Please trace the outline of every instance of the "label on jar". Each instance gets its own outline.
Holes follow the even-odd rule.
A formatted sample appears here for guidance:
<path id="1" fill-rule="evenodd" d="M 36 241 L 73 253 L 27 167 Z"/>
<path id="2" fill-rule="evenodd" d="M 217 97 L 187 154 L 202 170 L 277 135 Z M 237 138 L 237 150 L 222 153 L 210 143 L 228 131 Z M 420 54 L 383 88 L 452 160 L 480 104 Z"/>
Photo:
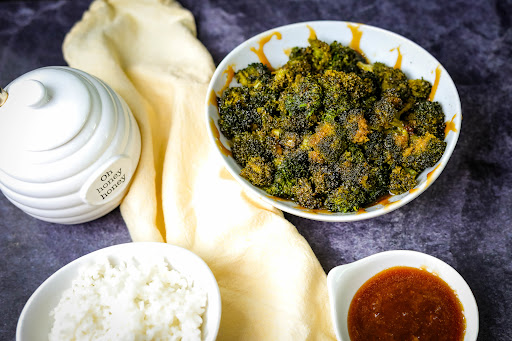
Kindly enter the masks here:
<path id="1" fill-rule="evenodd" d="M 105 165 L 101 167 L 91 175 L 89 179 L 85 182 L 80 192 L 81 197 L 83 201 L 91 205 L 100 205 L 105 204 L 119 197 L 124 191 L 128 184 L 132 174 L 132 162 L 127 156 L 116 156 L 108 161 Z"/>

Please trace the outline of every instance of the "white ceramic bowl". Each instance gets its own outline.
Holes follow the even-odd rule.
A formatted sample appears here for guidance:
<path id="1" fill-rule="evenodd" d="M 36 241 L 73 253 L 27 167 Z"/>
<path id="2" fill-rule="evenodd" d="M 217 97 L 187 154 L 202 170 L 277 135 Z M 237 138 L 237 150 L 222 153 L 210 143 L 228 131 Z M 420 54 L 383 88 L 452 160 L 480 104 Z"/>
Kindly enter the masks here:
<path id="1" fill-rule="evenodd" d="M 448 284 L 456 293 L 463 307 L 466 321 L 466 329 L 464 341 L 473 341 L 477 340 L 479 325 L 479 318 L 477 304 L 470 288 L 458 272 L 446 263 L 432 256 L 420 252 L 404 250 L 395 250 L 380 253 L 364 258 L 358 261 L 333 268 L 327 276 L 327 283 L 331 309 L 331 314 L 337 339 L 341 341 L 350 341 L 347 325 L 347 317 L 350 304 L 358 289 L 369 279 L 378 273 L 386 269 L 397 266 L 405 266 L 425 269 L 436 274 Z"/>
<path id="2" fill-rule="evenodd" d="M 207 304 L 206 311 L 203 316 L 202 341 L 212 341 L 216 339 L 221 319 L 221 303 L 220 292 L 215 277 L 205 262 L 192 252 L 180 247 L 163 243 L 143 242 L 145 243 L 129 243 L 112 246 L 91 253 L 79 258 L 63 267 L 46 280 L 30 297 L 20 315 L 17 327 L 16 341 L 47 341 L 53 322 L 50 312 L 55 308 L 59 301 L 63 292 L 70 287 L 73 280 L 78 276 L 80 268 L 93 264 L 96 260 L 106 257 L 113 262 L 134 257 L 136 260 L 138 256 L 161 256 L 169 263 L 172 268 L 194 280 L 194 284 L 204 289 L 207 293 Z"/>
<path id="3" fill-rule="evenodd" d="M 262 33 L 242 43 L 226 56 L 217 68 L 209 85 L 206 103 L 206 116 L 208 133 L 220 154 L 228 170 L 244 188 L 275 207 L 292 214 L 310 219 L 326 221 L 353 221 L 371 218 L 390 212 L 408 203 L 425 191 L 440 174 L 446 165 L 454 149 L 460 132 L 462 115 L 460 100 L 455 86 L 448 73 L 433 56 L 417 44 L 397 34 L 378 28 L 366 25 L 337 21 L 313 21 L 279 27 Z M 445 114 L 445 119 L 453 128 L 446 137 L 447 146 L 444 154 L 437 165 L 422 172 L 418 178 L 418 185 L 409 192 L 393 196 L 383 203 L 369 207 L 362 211 L 351 213 L 332 213 L 320 210 L 312 210 L 304 208 L 289 200 L 277 200 L 253 185 L 239 175 L 241 168 L 230 155 L 230 143 L 220 132 L 218 124 L 218 109 L 213 100 L 213 95 L 219 95 L 227 82 L 229 72 L 226 72 L 230 66 L 236 71 L 245 68 L 248 64 L 261 61 L 252 49 L 259 49 L 261 40 L 278 31 L 281 35 L 281 40 L 274 35 L 263 47 L 264 54 L 274 69 L 284 65 L 288 59 L 286 51 L 295 46 L 307 46 L 312 29 L 318 38 L 329 43 L 335 40 L 345 45 L 358 42 L 353 37 L 353 31 L 361 33 L 359 47 L 371 63 L 379 61 L 391 66 L 395 66 L 400 55 L 401 59 L 401 68 L 410 79 L 424 78 L 434 84 L 437 76 L 438 82 L 434 100 L 440 102 Z M 237 80 L 233 80 L 229 85 L 235 85 Z"/>

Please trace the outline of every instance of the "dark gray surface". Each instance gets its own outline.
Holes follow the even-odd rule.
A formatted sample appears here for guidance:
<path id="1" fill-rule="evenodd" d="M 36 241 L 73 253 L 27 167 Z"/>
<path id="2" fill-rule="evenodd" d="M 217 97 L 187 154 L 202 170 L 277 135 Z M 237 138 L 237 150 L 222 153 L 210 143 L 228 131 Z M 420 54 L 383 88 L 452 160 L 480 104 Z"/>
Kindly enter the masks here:
<path id="1" fill-rule="evenodd" d="M 475 295 L 480 311 L 480 340 L 512 340 L 512 115 L 510 107 L 512 102 L 512 1 L 357 1 L 253 1 L 203 1 L 183 0 L 182 4 L 195 14 L 200 39 L 210 51 L 217 65 L 226 54 L 244 40 L 262 31 L 289 23 L 311 20 L 340 20 L 360 22 L 390 30 L 417 42 L 437 58 L 452 76 L 462 101 L 463 119 L 461 136 L 453 155 L 443 173 L 425 193 L 401 209 L 371 220 L 351 223 L 323 223 L 286 215 L 310 243 L 325 270 L 382 251 L 394 249 L 409 249 L 425 252 L 448 262 L 465 278 Z M 14 340 L 17 319 L 26 301 L 36 288 L 57 269 L 80 256 L 103 247 L 130 241 L 129 236 L 118 210 L 96 221 L 75 226 L 62 226 L 38 221 L 21 212 L 0 194 L 0 340 Z M 44 66 L 65 64 L 61 52 L 61 44 L 65 34 L 88 7 L 90 0 L 56 1 L 22 1 L 0 2 L 0 85 L 5 85 L 27 71 Z"/>

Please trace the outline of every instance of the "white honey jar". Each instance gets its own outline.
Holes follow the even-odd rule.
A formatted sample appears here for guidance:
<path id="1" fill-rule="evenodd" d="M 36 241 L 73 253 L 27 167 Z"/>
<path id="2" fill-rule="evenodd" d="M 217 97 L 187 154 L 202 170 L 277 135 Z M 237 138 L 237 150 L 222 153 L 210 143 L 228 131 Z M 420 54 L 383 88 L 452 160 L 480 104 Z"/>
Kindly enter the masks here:
<path id="1" fill-rule="evenodd" d="M 80 70 L 67 67 L 45 67 L 26 73 L 12 82 L 5 88 L 8 94 L 4 104 L 0 108 L 0 190 L 15 205 L 33 217 L 54 223 L 73 224 L 89 221 L 103 216 L 118 206 L 126 193 L 139 160 L 141 149 L 140 133 L 136 122 L 126 102 L 101 80 Z"/>

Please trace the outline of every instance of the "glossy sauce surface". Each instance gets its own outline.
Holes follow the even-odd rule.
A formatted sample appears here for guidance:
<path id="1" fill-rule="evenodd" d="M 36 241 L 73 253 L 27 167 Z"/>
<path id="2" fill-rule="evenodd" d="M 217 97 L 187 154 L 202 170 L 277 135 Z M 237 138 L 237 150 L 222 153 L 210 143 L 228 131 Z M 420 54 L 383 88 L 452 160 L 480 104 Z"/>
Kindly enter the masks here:
<path id="1" fill-rule="evenodd" d="M 395 69 L 401 69 L 402 60 L 403 58 L 402 54 L 400 50 L 400 47 L 397 47 L 390 50 L 392 51 L 396 50 L 397 52 L 397 58 L 396 62 L 394 66 Z"/>
<path id="2" fill-rule="evenodd" d="M 266 65 L 269 69 L 273 71 L 274 70 L 272 66 L 268 60 L 264 52 L 264 48 L 265 44 L 269 42 L 272 38 L 274 36 L 276 36 L 276 39 L 280 40 L 282 37 L 281 33 L 276 31 L 260 39 L 258 43 L 259 46 L 258 49 L 251 47 L 250 50 L 255 53 L 262 64 Z"/>
<path id="3" fill-rule="evenodd" d="M 227 69 L 222 73 L 225 74 L 226 74 L 226 82 L 225 84 L 219 92 L 219 96 L 223 95 L 222 94 L 229 86 L 234 77 L 235 74 L 234 67 L 233 63 L 232 65 L 228 65 Z"/>
<path id="4" fill-rule="evenodd" d="M 386 340 L 397 340 L 404 341 L 413 340 L 458 341 L 463 340 L 465 329 L 465 322 L 462 305 L 453 290 L 439 277 L 425 270 L 409 267 L 400 266 L 387 269 L 379 273 L 363 284 L 354 297 L 349 308 L 348 321 L 349 334 L 351 341 Z"/>
<path id="5" fill-rule="evenodd" d="M 451 120 L 452 121 L 446 122 L 445 133 L 445 138 L 447 137 L 450 131 L 453 131 L 455 134 L 457 131 L 457 130 L 455 126 L 455 122 L 454 121 L 457 115 L 454 115 Z"/>
<path id="6" fill-rule="evenodd" d="M 441 70 L 440 65 L 438 65 L 435 70 L 435 78 L 434 83 L 432 87 L 431 92 L 428 99 L 430 100 L 428 101 L 433 101 L 435 97 L 436 92 L 438 87 L 441 75 Z"/>
<path id="7" fill-rule="evenodd" d="M 360 25 L 356 25 L 348 24 L 347 26 L 351 31 L 352 35 L 352 39 L 350 44 L 349 45 L 350 47 L 358 52 L 362 55 L 365 56 L 363 52 L 360 47 L 360 43 L 362 36 L 363 32 L 360 29 Z"/>
<path id="8" fill-rule="evenodd" d="M 219 131 L 216 126 L 214 121 L 210 117 L 210 124 L 211 130 L 215 140 L 215 142 L 218 147 L 220 151 L 223 155 L 228 157 L 232 156 L 232 155 L 231 151 L 224 146 L 220 140 L 220 135 Z"/>

